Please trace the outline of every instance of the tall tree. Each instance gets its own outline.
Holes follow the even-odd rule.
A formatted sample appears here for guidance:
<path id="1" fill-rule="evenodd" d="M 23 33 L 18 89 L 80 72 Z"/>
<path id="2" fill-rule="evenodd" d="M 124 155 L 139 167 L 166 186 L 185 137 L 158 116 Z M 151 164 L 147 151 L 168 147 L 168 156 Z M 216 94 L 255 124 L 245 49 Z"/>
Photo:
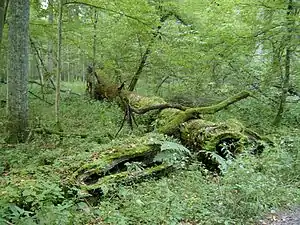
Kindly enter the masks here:
<path id="1" fill-rule="evenodd" d="M 46 78 L 50 80 L 50 83 L 53 76 L 52 77 L 53 67 L 53 42 L 51 36 L 48 41 L 48 56 L 47 65 L 48 73 L 50 74 L 46 74 L 47 76 Z M 54 21 L 53 2 L 53 0 L 49 0 L 48 3 L 48 23 L 52 26 Z"/>
<path id="2" fill-rule="evenodd" d="M 295 20 L 294 15 L 296 13 L 294 9 L 294 4 L 293 0 L 289 0 L 288 2 L 286 19 L 287 23 L 287 32 L 285 40 L 286 44 L 285 52 L 284 71 L 284 75 L 282 85 L 282 90 L 278 111 L 273 123 L 274 125 L 278 125 L 281 121 L 285 107 L 288 94 L 288 91 L 290 87 L 291 64 L 291 57 L 293 52 L 292 51 L 291 43 L 293 36 Z"/>
<path id="3" fill-rule="evenodd" d="M 4 25 L 4 16 L 5 2 L 4 0 L 0 0 L 0 44 L 2 40 L 3 29 Z"/>
<path id="4" fill-rule="evenodd" d="M 0 0 L 0 44 L 2 40 L 3 30 L 5 22 L 7 10 L 8 4 L 9 1 L 7 0 Z"/>
<path id="5" fill-rule="evenodd" d="M 57 60 L 58 60 L 57 64 L 56 91 L 55 109 L 56 125 L 59 130 L 63 129 L 61 128 L 60 119 L 59 109 L 60 97 L 60 84 L 61 78 L 62 64 L 61 66 L 62 58 L 61 60 L 62 53 L 61 48 L 62 50 L 62 16 L 63 4 L 62 0 L 59 1 L 59 6 L 58 25 L 58 41 Z"/>
<path id="6" fill-rule="evenodd" d="M 6 0 L 0 0 L 0 55 L 4 54 L 3 53 L 2 39 L 3 35 L 3 30 L 6 18 L 8 3 L 10 1 Z M 2 69 L 0 71 L 0 81 L 3 82 L 6 80 L 6 73 L 3 71 L 5 71 L 5 67 L 2 65 L 1 64 Z M 2 61 L 0 62 L 4 64 L 4 61 Z M 4 58 L 3 56 L 2 59 Z"/>
<path id="7" fill-rule="evenodd" d="M 28 53 L 29 25 L 29 16 L 30 6 L 29 0 L 15 0 L 10 2 L 9 13 L 9 18 L 8 22 L 9 26 L 8 39 L 9 39 L 8 54 L 8 116 L 8 136 L 6 140 L 9 143 L 14 143 L 23 142 L 26 140 L 28 133 L 28 90 L 27 86 L 28 80 L 28 67 L 29 63 L 28 59 L 29 57 Z"/>

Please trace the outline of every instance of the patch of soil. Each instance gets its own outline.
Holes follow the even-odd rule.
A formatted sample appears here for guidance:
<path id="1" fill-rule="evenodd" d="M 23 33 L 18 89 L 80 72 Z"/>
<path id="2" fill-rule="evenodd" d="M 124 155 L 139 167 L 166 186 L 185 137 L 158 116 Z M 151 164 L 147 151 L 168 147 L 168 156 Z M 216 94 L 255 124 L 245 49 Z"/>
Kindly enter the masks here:
<path id="1" fill-rule="evenodd" d="M 274 212 L 276 211 L 272 212 L 266 216 L 266 219 L 260 220 L 258 224 L 259 225 L 300 225 L 300 207 L 298 207 L 288 211 Z"/>

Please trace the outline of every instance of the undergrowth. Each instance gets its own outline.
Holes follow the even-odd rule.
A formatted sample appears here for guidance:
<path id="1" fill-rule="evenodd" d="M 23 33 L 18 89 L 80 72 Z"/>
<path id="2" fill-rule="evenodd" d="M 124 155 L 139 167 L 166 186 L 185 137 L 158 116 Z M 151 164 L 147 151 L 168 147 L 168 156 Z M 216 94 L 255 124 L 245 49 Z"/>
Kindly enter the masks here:
<path id="1" fill-rule="evenodd" d="M 223 171 L 223 175 L 214 174 L 204 169 L 200 162 L 193 161 L 164 177 L 158 178 L 148 178 L 142 182 L 129 185 L 116 185 L 114 191 L 93 203 L 81 196 L 81 191 L 74 186 L 69 186 L 69 180 L 74 171 L 87 161 L 94 152 L 125 141 L 131 137 L 139 136 L 143 131 L 143 127 L 136 128 L 133 132 L 125 125 L 118 137 L 114 137 L 121 124 L 123 117 L 122 112 L 115 103 L 91 101 L 81 96 L 64 93 L 61 108 L 63 130 L 68 133 L 83 133 L 88 134 L 88 138 L 66 137 L 62 142 L 58 136 L 43 134 L 35 134 L 30 142 L 13 146 L 1 144 L 0 167 L 0 224 L 107 224 L 254 224 L 261 216 L 269 211 L 298 204 L 300 200 L 299 181 L 300 168 L 298 148 L 300 141 L 298 130 L 285 129 L 277 131 L 273 137 L 276 146 L 267 148 L 261 155 L 257 156 L 246 153 L 231 161 L 229 166 Z M 54 124 L 54 107 L 30 97 L 30 122 L 32 127 L 46 127 L 53 130 Z M 175 140 L 167 139 L 163 148 L 179 148 Z M 53 102 L 53 96 L 49 93 L 46 100 Z M 1 117 L 1 124 L 5 124 L 4 117 Z M 166 157 L 162 153 L 159 157 Z M 5 108 L 0 111 L 4 113 Z"/>

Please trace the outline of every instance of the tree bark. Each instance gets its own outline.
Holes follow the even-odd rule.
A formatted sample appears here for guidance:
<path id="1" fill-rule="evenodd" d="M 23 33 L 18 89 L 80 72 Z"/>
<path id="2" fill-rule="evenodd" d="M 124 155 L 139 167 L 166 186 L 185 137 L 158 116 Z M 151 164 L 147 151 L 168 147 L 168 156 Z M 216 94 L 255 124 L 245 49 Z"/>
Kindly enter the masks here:
<path id="1" fill-rule="evenodd" d="M 47 76 L 50 76 L 48 75 L 52 74 L 53 68 L 53 42 L 50 37 L 49 41 L 48 39 L 48 43 L 47 64 L 47 72 L 48 70 Z M 48 23 L 51 25 L 53 25 L 54 20 L 53 9 L 53 0 L 49 0 L 48 3 Z M 54 76 L 47 77 L 49 78 L 51 78 Z M 46 81 L 47 79 L 46 77 Z"/>
<path id="2" fill-rule="evenodd" d="M 1 45 L 3 34 L 3 30 L 5 22 L 7 11 L 8 6 L 9 2 L 8 0 L 0 0 L 0 43 Z"/>
<path id="3" fill-rule="evenodd" d="M 29 0 L 15 0 L 10 3 L 9 29 L 8 37 L 9 41 L 8 60 L 8 124 L 7 128 L 8 130 L 8 136 L 6 140 L 9 143 L 25 142 L 28 134 L 28 87 L 27 89 L 28 77 L 29 57 L 28 53 L 29 31 Z"/>
<path id="4" fill-rule="evenodd" d="M 290 72 L 291 62 L 291 58 L 292 52 L 291 43 L 293 34 L 293 27 L 295 22 L 293 18 L 291 18 L 293 14 L 294 9 L 293 4 L 293 0 L 289 0 L 287 10 L 287 18 L 286 16 L 287 24 L 287 35 L 286 40 L 285 61 L 285 71 L 282 86 L 282 92 L 278 109 L 277 114 L 274 120 L 273 125 L 278 126 L 281 122 L 286 103 L 287 98 L 290 85 L 290 76 L 291 70 Z"/>
<path id="5" fill-rule="evenodd" d="M 143 55 L 142 55 L 140 63 L 137 70 L 132 79 L 128 88 L 129 91 L 133 91 L 134 90 L 142 72 L 146 64 L 148 58 L 151 53 L 151 49 L 153 44 L 154 44 L 156 38 L 160 33 L 160 31 L 164 22 L 172 15 L 176 17 L 176 14 L 173 12 L 169 12 L 167 13 L 162 15 L 160 19 L 160 23 L 159 25 L 153 33 L 153 35 Z M 161 12 L 161 14 L 164 10 L 159 7 Z"/>
<path id="6" fill-rule="evenodd" d="M 93 42 L 93 73 L 95 72 L 96 60 L 97 43 L 97 28 L 98 18 L 98 14 L 97 9 L 94 9 L 94 20 L 93 27 L 94 31 Z"/>
<path id="7" fill-rule="evenodd" d="M 57 65 L 56 90 L 55 109 L 55 115 L 56 125 L 59 131 L 61 131 L 60 116 L 59 106 L 60 102 L 60 83 L 61 79 L 62 61 L 61 56 L 62 38 L 62 15 L 63 5 L 62 0 L 60 0 L 59 3 L 59 8 L 58 27 L 58 44 L 57 49 L 58 47 L 57 53 L 58 51 L 57 60 L 58 60 Z"/>
<path id="8" fill-rule="evenodd" d="M 216 158 L 224 160 L 230 157 L 234 157 L 246 149 L 250 149 L 254 153 L 261 153 L 264 147 L 264 143 L 271 143 L 269 140 L 246 128 L 242 124 L 237 121 L 232 120 L 219 123 L 203 120 L 202 118 L 204 114 L 213 114 L 229 106 L 250 96 L 249 92 L 243 91 L 220 102 L 209 106 L 193 108 L 169 104 L 159 97 L 144 97 L 121 89 L 110 83 L 101 81 L 97 87 L 98 95 L 109 100 L 121 100 L 121 104 L 127 113 L 129 108 L 131 113 L 142 114 L 148 113 L 144 116 L 144 125 L 151 127 L 151 131 L 155 130 L 162 134 L 162 138 L 166 135 L 174 137 L 190 150 L 191 154 L 210 169 L 215 170 L 219 170 L 219 162 Z M 161 146 L 165 139 L 153 141 L 147 133 L 145 136 L 126 141 L 124 145 L 112 146 L 108 149 L 102 149 L 93 153 L 91 157 L 73 175 L 73 182 L 83 190 L 93 193 L 98 190 L 109 187 L 109 185 L 119 182 L 126 182 L 139 179 L 149 175 L 161 174 L 176 169 L 173 165 L 163 162 L 157 162 L 156 157 L 161 151 Z M 127 170 L 127 165 L 133 163 L 137 163 L 143 167 L 142 169 L 134 172 Z"/>
<path id="9" fill-rule="evenodd" d="M 224 161 L 230 157 L 234 158 L 240 153 L 248 149 L 253 153 L 261 153 L 265 147 L 264 143 L 273 144 L 269 140 L 246 128 L 238 121 L 232 120 L 219 123 L 208 121 L 201 119 L 191 118 L 179 124 L 176 133 L 172 133 L 168 130 L 160 136 L 153 138 L 150 133 L 142 137 L 133 138 L 125 141 L 121 144 L 97 151 L 93 152 L 83 165 L 74 173 L 71 180 L 83 190 L 85 190 L 92 194 L 99 190 L 106 189 L 115 183 L 137 181 L 150 175 L 152 176 L 164 174 L 171 170 L 175 170 L 174 165 L 163 161 L 157 161 L 157 157 L 161 152 L 162 145 L 165 141 L 164 134 L 175 136 L 185 146 L 189 148 L 189 153 L 184 153 L 187 158 L 193 156 L 204 164 L 208 168 L 215 171 L 219 169 L 219 162 L 213 156 L 217 156 Z M 248 96 L 243 92 L 217 104 L 207 107 L 200 107 L 193 110 L 199 113 L 214 113 Z M 166 108 L 156 114 L 154 120 L 158 125 L 162 121 L 176 118 L 183 112 L 188 110 L 171 109 Z M 156 108 L 152 104 L 163 102 L 162 99 L 145 98 L 131 95 L 132 103 L 150 108 Z M 136 171 L 128 171 L 127 164 L 137 163 L 143 167 Z M 140 113 L 148 110 L 139 109 Z"/>
<path id="10" fill-rule="evenodd" d="M 5 0 L 0 0 L 0 44 L 2 41 L 3 30 L 4 24 L 4 16 L 5 4 Z"/>
<path id="11" fill-rule="evenodd" d="M 7 11 L 8 3 L 10 1 L 6 0 L 0 0 L 0 55 L 4 56 L 3 51 L 4 50 L 2 45 L 3 31 L 4 28 Z M 1 64 L 2 64 L 1 67 L 2 67 L 0 71 L 0 81 L 2 81 L 2 82 L 6 80 L 6 75 L 4 63 L 4 59 L 6 59 L 6 57 L 2 57 Z"/>

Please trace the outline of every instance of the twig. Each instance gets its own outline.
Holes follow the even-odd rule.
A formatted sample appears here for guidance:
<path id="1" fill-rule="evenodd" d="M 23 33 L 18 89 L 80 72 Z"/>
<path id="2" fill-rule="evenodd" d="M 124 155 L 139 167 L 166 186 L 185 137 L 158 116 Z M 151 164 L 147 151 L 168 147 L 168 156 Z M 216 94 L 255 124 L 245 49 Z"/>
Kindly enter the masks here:
<path id="1" fill-rule="evenodd" d="M 178 109 L 184 111 L 188 109 L 189 109 L 189 107 L 181 106 L 183 105 L 174 104 L 170 104 L 166 103 L 166 104 L 155 105 L 143 108 L 138 109 L 131 106 L 132 111 L 138 114 L 144 114 L 150 111 L 155 110 L 161 110 L 169 108 L 173 108 Z"/>
<path id="2" fill-rule="evenodd" d="M 27 91 L 36 98 L 50 105 L 54 105 L 54 104 L 49 102 L 46 100 L 40 97 L 34 93 L 30 91 Z"/>
<path id="3" fill-rule="evenodd" d="M 34 93 L 30 91 L 28 91 L 29 93 L 30 94 L 42 101 L 43 101 L 50 105 L 53 105 L 53 103 L 51 103 L 40 97 Z M 29 83 L 35 83 L 39 85 L 41 85 L 41 84 L 35 81 L 29 81 Z M 7 82 L 5 81 L 1 81 L 1 83 L 7 84 Z"/>
<path id="4" fill-rule="evenodd" d="M 69 2 L 64 3 L 64 5 L 77 4 L 83 5 L 94 8 L 99 9 L 103 11 L 114 12 L 112 13 L 118 14 L 122 16 L 124 16 L 137 21 L 148 27 L 151 27 L 152 28 L 150 24 L 148 24 L 145 22 L 141 20 L 140 19 L 133 16 L 131 16 L 123 12 L 119 12 L 115 10 L 99 6 L 83 2 L 71 1 Z"/>
<path id="5" fill-rule="evenodd" d="M 65 93 L 68 92 L 71 94 L 79 96 L 82 96 L 80 94 L 73 92 L 69 90 L 67 90 L 61 89 L 60 91 Z M 36 84 L 42 86 L 40 85 L 43 85 L 38 82 L 34 80 L 31 80 L 27 82 L 30 82 L 28 83 Z M 55 90 L 54 86 L 53 88 L 52 86 L 51 89 Z"/>
<path id="6" fill-rule="evenodd" d="M 30 36 L 30 42 L 35 51 L 38 58 L 43 68 L 46 73 L 46 74 L 50 74 L 46 66 L 45 65 L 43 60 L 34 42 L 32 38 Z M 50 77 L 49 79 L 53 87 L 51 88 L 56 89 L 53 79 Z"/>
<path id="7" fill-rule="evenodd" d="M 89 136 L 86 134 L 82 134 L 70 133 L 66 133 L 58 131 L 52 130 L 45 128 L 35 128 L 37 129 L 33 129 L 32 132 L 40 134 L 59 135 L 57 136 L 64 137 L 75 137 L 86 138 Z"/>
<path id="8" fill-rule="evenodd" d="M 5 219 L 5 223 L 8 225 L 14 225 L 14 224 L 6 220 Z"/>

